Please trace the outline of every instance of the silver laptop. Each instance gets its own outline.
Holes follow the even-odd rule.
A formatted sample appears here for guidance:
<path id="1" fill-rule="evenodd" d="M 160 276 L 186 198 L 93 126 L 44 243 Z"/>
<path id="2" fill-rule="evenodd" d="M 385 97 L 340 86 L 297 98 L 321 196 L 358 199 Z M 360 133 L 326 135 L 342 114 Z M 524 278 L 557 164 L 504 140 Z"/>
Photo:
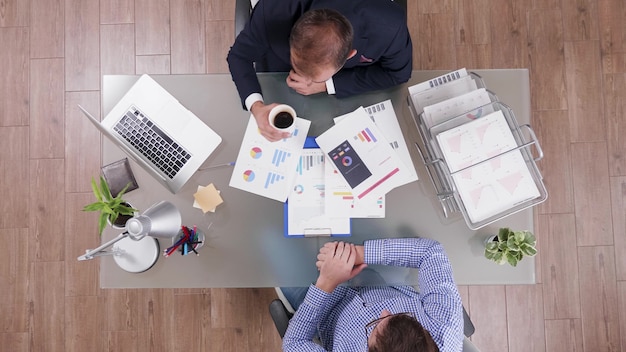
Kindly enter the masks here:
<path id="1" fill-rule="evenodd" d="M 123 150 L 157 180 L 173 193 L 178 192 L 222 141 L 221 137 L 184 106 L 148 75 L 143 74 L 101 122 L 79 105 L 81 110 L 100 131 Z"/>

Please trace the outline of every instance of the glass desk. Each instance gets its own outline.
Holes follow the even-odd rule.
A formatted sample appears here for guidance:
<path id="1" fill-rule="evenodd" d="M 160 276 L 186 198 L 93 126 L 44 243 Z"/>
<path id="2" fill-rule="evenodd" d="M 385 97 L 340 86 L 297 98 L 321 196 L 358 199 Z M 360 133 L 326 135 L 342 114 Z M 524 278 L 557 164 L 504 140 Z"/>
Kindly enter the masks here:
<path id="1" fill-rule="evenodd" d="M 173 195 L 131 161 L 132 168 L 140 188 L 127 194 L 125 198 L 142 211 L 158 201 L 167 200 L 175 204 L 182 213 L 183 225 L 196 226 L 206 234 L 207 243 L 199 251 L 200 255 L 160 257 L 152 268 L 141 274 L 127 273 L 118 267 L 111 257 L 101 257 L 100 282 L 102 288 L 240 287 L 307 286 L 317 279 L 316 256 L 322 244 L 333 239 L 327 237 L 307 238 L 284 238 L 283 233 L 283 203 L 228 187 L 233 167 L 223 167 L 197 172 L 178 194 Z M 535 282 L 535 258 L 524 258 L 516 268 L 497 265 L 483 257 L 484 239 L 502 226 L 533 230 L 533 211 L 528 209 L 476 231 L 469 230 L 460 213 L 451 218 L 445 218 L 423 164 L 413 144 L 419 138 L 407 104 L 407 87 L 442 74 L 447 71 L 414 71 L 409 83 L 394 88 L 340 100 L 324 94 L 307 97 L 298 95 L 286 86 L 284 73 L 259 74 L 266 102 L 290 103 L 300 116 L 313 121 L 308 135 L 317 136 L 332 125 L 332 118 L 365 106 L 391 99 L 418 173 L 420 180 L 395 189 L 386 195 L 386 217 L 382 219 L 352 219 L 352 237 L 341 239 L 359 244 L 368 239 L 387 237 L 430 237 L 442 243 L 451 261 L 457 284 L 530 284 Z M 223 142 L 203 166 L 217 165 L 235 161 L 250 114 L 242 108 L 234 85 L 229 74 L 205 75 L 156 75 L 152 76 L 184 105 L 203 120 L 223 138 Z M 477 70 L 488 88 L 513 109 L 520 124 L 528 123 L 530 118 L 529 76 L 527 69 L 513 70 Z M 103 76 L 103 117 L 140 76 Z M 191 205 L 198 186 L 214 183 L 224 200 L 215 213 L 203 213 Z M 389 284 L 417 284 L 417 271 L 413 269 L 370 266 L 383 276 Z M 102 137 L 102 165 L 124 158 L 126 154 Z M 119 233 L 108 227 L 101 240 L 107 241 Z M 162 249 L 172 245 L 168 241 L 160 240 Z"/>

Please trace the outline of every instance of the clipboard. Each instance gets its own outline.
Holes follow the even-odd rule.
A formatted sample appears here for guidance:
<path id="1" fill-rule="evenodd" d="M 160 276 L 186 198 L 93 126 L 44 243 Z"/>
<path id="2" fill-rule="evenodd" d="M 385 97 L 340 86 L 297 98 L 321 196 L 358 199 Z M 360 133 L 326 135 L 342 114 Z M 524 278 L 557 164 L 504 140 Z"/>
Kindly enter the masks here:
<path id="1" fill-rule="evenodd" d="M 304 230 L 304 233 L 300 234 L 289 234 L 288 217 L 289 212 L 288 211 L 288 198 L 284 205 L 283 210 L 284 236 L 288 238 L 319 237 L 347 237 L 351 236 L 351 218 L 350 221 L 350 232 L 346 233 L 332 233 L 332 229 L 328 227 L 313 228 L 308 228 Z M 315 140 L 315 137 L 308 136 L 305 141 L 304 148 L 319 148 L 319 147 Z"/>

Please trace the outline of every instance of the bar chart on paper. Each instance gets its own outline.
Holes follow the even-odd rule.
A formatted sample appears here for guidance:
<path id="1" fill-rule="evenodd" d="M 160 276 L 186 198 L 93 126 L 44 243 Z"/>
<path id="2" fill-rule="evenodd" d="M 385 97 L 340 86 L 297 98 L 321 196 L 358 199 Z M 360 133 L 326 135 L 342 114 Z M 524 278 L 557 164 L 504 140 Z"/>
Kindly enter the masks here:
<path id="1" fill-rule="evenodd" d="M 279 167 L 287 161 L 287 158 L 291 157 L 291 153 L 287 151 L 276 149 L 273 154 L 272 160 L 272 164 L 277 167 Z"/>
<path id="2" fill-rule="evenodd" d="M 303 171 L 304 172 L 311 170 L 320 166 L 324 164 L 324 154 L 318 155 L 307 155 L 307 153 L 302 153 L 304 154 L 300 157 L 296 171 L 298 175 L 303 175 Z"/>
<path id="3" fill-rule="evenodd" d="M 265 180 L 264 187 L 265 189 L 269 189 L 271 186 L 276 184 L 285 179 L 285 176 L 282 175 L 274 172 L 268 172 Z"/>

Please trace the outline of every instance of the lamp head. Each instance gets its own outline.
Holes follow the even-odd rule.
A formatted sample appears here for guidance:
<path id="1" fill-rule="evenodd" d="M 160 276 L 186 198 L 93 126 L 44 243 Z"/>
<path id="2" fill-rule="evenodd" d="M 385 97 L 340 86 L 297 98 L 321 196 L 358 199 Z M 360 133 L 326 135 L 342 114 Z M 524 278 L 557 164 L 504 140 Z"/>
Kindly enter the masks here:
<path id="1" fill-rule="evenodd" d="M 126 224 L 126 230 L 130 238 L 135 240 L 139 240 L 146 236 L 162 238 L 171 238 L 177 235 L 181 227 L 182 223 L 181 215 L 177 208 L 171 203 L 166 201 L 162 201 L 153 205 L 142 214 L 133 218 L 128 220 Z"/>

